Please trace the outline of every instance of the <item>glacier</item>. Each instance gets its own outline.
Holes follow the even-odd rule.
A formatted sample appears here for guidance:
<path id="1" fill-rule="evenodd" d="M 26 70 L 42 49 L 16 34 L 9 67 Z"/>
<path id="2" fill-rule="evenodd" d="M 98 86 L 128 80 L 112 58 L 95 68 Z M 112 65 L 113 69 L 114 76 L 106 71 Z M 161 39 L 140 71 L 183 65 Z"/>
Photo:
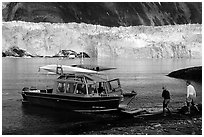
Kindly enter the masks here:
<path id="1" fill-rule="evenodd" d="M 11 48 L 16 47 L 20 49 L 24 50 L 28 53 L 34 56 L 54 56 L 62 50 L 72 50 L 78 52 L 85 52 L 91 57 L 103 58 L 104 57 L 143 58 L 202 58 L 202 24 L 169 25 L 165 26 L 145 26 L 113 27 L 108 27 L 99 25 L 95 25 L 82 23 L 35 23 L 19 21 L 13 21 L 9 22 L 2 22 L 2 52 L 8 52 Z"/>

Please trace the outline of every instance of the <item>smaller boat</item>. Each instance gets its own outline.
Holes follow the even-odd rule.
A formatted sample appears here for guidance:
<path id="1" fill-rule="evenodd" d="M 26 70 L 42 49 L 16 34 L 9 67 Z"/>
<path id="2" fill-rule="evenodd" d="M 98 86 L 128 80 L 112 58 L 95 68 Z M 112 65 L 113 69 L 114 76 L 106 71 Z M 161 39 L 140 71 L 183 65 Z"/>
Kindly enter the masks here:
<path id="1" fill-rule="evenodd" d="M 117 68 L 111 67 L 107 67 L 95 65 L 79 64 L 80 65 L 74 64 L 70 66 L 75 67 L 86 69 L 101 72 L 99 71 L 103 71 L 115 69 Z"/>
<path id="2" fill-rule="evenodd" d="M 68 56 L 69 59 L 73 59 L 77 57 L 76 56 L 74 53 L 70 53 Z"/>
<path id="3" fill-rule="evenodd" d="M 74 73 L 83 73 L 96 74 L 99 72 L 92 70 L 83 68 L 72 66 L 62 65 L 53 64 L 49 65 L 43 66 L 39 68 L 39 71 L 43 70 L 42 69 L 55 74 L 62 74 L 71 73 L 69 72 Z"/>

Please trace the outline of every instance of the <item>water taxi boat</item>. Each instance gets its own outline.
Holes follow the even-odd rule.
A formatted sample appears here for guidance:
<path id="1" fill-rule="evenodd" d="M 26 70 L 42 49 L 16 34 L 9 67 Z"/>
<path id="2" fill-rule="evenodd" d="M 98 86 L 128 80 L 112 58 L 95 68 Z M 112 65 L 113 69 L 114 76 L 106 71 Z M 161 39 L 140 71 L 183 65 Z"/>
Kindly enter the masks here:
<path id="1" fill-rule="evenodd" d="M 49 107 L 59 108 L 72 110 L 80 112 L 92 112 L 107 111 L 118 110 L 119 105 L 123 100 L 123 94 L 120 83 L 119 79 L 115 79 L 109 80 L 102 78 L 97 75 L 93 74 L 77 73 L 71 74 L 65 74 L 61 75 L 55 80 L 53 88 L 43 89 L 32 88 L 24 87 L 22 91 L 23 102 L 26 103 L 32 104 Z"/>
<path id="2" fill-rule="evenodd" d="M 60 75 L 58 78 L 54 80 L 54 85 L 50 88 L 38 89 L 34 87 L 29 88 L 24 86 L 21 93 L 23 98 L 23 103 L 31 104 L 49 107 L 67 109 L 80 112 L 94 112 L 109 111 L 121 109 L 126 107 L 129 102 L 136 94 L 134 93 L 124 93 L 121 87 L 120 81 L 118 78 L 109 80 L 106 76 L 97 72 L 97 71 L 80 68 L 70 66 L 60 65 L 62 66 L 50 65 L 39 67 L 49 72 L 53 72 Z M 67 73 L 71 71 L 73 73 Z"/>

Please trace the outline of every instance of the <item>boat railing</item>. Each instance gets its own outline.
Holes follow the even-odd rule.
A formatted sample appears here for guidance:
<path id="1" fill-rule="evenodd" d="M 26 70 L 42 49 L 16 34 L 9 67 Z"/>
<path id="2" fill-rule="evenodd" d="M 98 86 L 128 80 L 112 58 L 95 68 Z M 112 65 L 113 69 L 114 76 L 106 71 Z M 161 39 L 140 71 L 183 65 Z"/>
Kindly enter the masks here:
<path id="1" fill-rule="evenodd" d="M 64 79 L 66 80 L 62 79 L 57 79 L 56 82 L 61 83 L 73 83 L 86 84 L 84 82 L 77 80 L 70 80 Z"/>

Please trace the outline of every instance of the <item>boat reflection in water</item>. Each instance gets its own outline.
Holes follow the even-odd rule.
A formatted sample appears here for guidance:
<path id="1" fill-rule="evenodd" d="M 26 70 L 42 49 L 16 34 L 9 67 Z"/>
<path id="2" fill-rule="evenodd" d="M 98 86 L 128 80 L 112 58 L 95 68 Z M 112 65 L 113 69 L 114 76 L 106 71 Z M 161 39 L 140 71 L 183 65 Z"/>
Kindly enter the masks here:
<path id="1" fill-rule="evenodd" d="M 95 112 L 108 111 L 119 110 L 121 105 L 127 107 L 128 101 L 124 100 L 124 96 L 129 98 L 128 100 L 132 98 L 137 94 L 133 93 L 124 93 L 121 87 L 120 81 L 118 78 L 110 80 L 108 80 L 107 76 L 97 73 L 97 71 L 89 70 L 82 68 L 67 66 L 58 66 L 54 69 L 48 69 L 50 65 L 42 67 L 42 68 L 51 72 L 55 72 L 60 75 L 54 82 L 53 88 L 38 89 L 34 87 L 29 88 L 25 86 L 22 91 L 23 103 L 33 104 L 38 105 L 50 107 L 66 109 L 75 111 L 80 112 Z M 68 69 L 72 69 L 72 72 L 73 73 L 64 73 L 63 67 Z M 79 72 L 73 72 L 75 69 Z M 80 73 L 79 71 L 78 71 L 80 69 Z"/>

